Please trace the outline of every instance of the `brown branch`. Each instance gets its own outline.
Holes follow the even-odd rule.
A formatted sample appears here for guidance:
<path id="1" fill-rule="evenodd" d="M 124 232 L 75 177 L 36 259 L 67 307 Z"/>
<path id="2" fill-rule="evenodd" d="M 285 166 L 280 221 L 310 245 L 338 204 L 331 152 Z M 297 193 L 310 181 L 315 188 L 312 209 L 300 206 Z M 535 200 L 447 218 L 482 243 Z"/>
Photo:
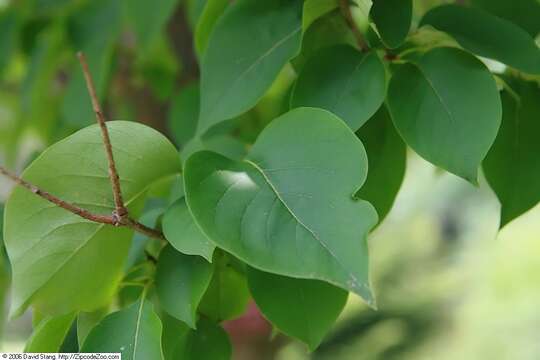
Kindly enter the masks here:
<path id="1" fill-rule="evenodd" d="M 98 100 L 93 80 L 85 57 L 83 53 L 79 52 L 77 55 L 85 78 L 89 94 L 91 98 L 93 109 L 96 115 L 97 121 L 101 129 L 104 145 L 108 161 L 109 169 L 109 177 L 111 182 L 115 207 L 115 214 L 112 216 L 117 216 L 119 221 L 128 215 L 128 211 L 124 204 L 121 191 L 119 176 L 116 167 L 113 155 L 112 147 L 108 130 L 105 121 L 105 117 Z"/>
<path id="2" fill-rule="evenodd" d="M 38 196 L 70 212 L 90 221 L 103 224 L 118 226 L 124 226 L 132 229 L 140 233 L 149 237 L 161 240 L 165 240 L 163 233 L 158 230 L 150 228 L 126 216 L 120 220 L 113 212 L 113 215 L 107 215 L 95 214 L 72 203 L 65 201 L 50 193 L 39 188 L 14 174 L 0 165 L 0 174 L 2 174 L 17 184 L 21 186 Z"/>
<path id="3" fill-rule="evenodd" d="M 368 51 L 369 47 L 365 41 L 363 36 L 357 26 L 352 16 L 350 8 L 350 0 L 339 0 L 339 4 L 342 15 L 346 21 L 353 34 L 360 49 L 364 52 Z"/>
<path id="4" fill-rule="evenodd" d="M 166 240 L 166 239 L 161 231 L 148 227 L 143 224 L 132 219 L 128 217 L 122 225 L 129 227 L 138 232 L 151 238 L 153 238 L 161 240 Z"/>
<path id="5" fill-rule="evenodd" d="M 117 224 L 113 216 L 94 214 L 73 204 L 60 199 L 53 195 L 24 180 L 13 173 L 0 166 L 0 173 L 4 175 L 19 185 L 50 202 L 81 217 L 94 222 L 112 225 Z"/>

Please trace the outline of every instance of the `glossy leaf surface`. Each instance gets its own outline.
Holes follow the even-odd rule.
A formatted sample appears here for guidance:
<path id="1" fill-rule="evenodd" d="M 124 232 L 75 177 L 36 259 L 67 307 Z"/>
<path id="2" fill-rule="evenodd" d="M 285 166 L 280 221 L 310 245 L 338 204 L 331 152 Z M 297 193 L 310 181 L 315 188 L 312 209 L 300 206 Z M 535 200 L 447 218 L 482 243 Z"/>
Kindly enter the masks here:
<path id="1" fill-rule="evenodd" d="M 235 117 L 252 107 L 270 86 L 282 68 L 300 49 L 302 25 L 301 21 L 302 1 L 298 0 L 285 1 L 275 0 L 261 1 L 239 0 L 230 6 L 217 23 L 208 44 L 201 66 L 201 106 L 198 133 L 203 133 L 213 125 L 221 121 Z"/>
<path id="2" fill-rule="evenodd" d="M 256 268 L 284 275 L 323 280 L 357 293 L 369 303 L 374 302 L 368 280 L 368 260 L 366 235 L 378 220 L 374 208 L 367 202 L 353 200 L 353 195 L 365 181 L 367 173 L 367 158 L 361 142 L 339 118 L 324 110 L 309 108 L 300 108 L 289 112 L 273 121 L 260 135 L 245 161 L 237 162 L 211 152 L 194 153 L 186 162 L 184 178 L 188 205 L 197 222 L 214 243 Z"/>
<path id="3" fill-rule="evenodd" d="M 355 131 L 367 121 L 377 110 L 383 102 L 386 92 L 385 68 L 376 53 L 363 54 L 351 47 L 346 45 L 326 48 L 314 54 L 302 69 L 293 91 L 291 101 L 291 107 L 309 106 L 322 108 L 334 113 L 342 119 Z"/>
<path id="4" fill-rule="evenodd" d="M 477 183 L 477 174 L 478 168 L 495 139 L 501 120 L 501 107 L 499 95 L 494 79 L 485 66 L 473 56 L 461 50 L 453 48 L 436 48 L 427 53 L 417 61 L 401 66 L 391 79 L 388 95 L 388 103 L 392 118 L 397 129 L 407 144 L 428 161 L 473 183 Z"/>

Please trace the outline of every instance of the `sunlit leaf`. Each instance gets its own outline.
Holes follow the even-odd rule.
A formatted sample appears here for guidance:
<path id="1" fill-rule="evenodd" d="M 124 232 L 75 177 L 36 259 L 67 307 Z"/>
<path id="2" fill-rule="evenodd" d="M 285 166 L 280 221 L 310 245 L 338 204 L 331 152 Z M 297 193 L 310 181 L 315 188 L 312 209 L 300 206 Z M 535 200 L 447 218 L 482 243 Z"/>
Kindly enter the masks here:
<path id="1" fill-rule="evenodd" d="M 63 313 L 76 310 L 91 311 L 107 303 L 115 290 L 127 254 L 132 233 L 129 229 L 90 222 L 50 203 L 25 189 L 18 187 L 13 192 L 6 205 L 5 243 L 13 267 L 14 313 L 20 313 L 31 303 L 46 313 Z M 23 174 L 24 178 L 44 190 L 96 213 L 111 214 L 114 208 L 106 158 L 98 126 L 90 126 L 52 146 L 30 165 Z M 135 211 L 136 200 L 154 181 L 179 171 L 180 163 L 176 150 L 166 138 L 154 130 L 140 124 L 121 121 L 108 123 L 112 143 L 125 201 Z"/>
<path id="2" fill-rule="evenodd" d="M 353 200 L 353 195 L 365 180 L 367 173 L 367 158 L 362 144 L 345 123 L 327 111 L 310 108 L 298 108 L 272 121 L 260 135 L 245 161 L 234 161 L 214 153 L 205 151 L 196 153 L 186 161 L 184 178 L 188 205 L 197 222 L 214 243 L 256 268 L 288 276 L 324 280 L 359 294 L 369 303 L 374 302 L 368 280 L 368 260 L 366 235 L 377 221 L 376 212 L 368 202 Z"/>

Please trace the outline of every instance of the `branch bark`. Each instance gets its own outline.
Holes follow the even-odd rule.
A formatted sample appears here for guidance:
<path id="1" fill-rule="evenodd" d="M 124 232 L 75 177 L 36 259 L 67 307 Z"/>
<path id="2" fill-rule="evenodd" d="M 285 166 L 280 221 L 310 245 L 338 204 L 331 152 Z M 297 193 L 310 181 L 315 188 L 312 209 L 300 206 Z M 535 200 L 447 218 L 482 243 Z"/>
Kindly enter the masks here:
<path id="1" fill-rule="evenodd" d="M 365 52 L 369 51 L 369 47 L 365 41 L 363 36 L 357 26 L 353 18 L 350 7 L 350 0 L 339 0 L 339 4 L 342 15 L 346 21 L 354 36 L 356 40 L 357 44 L 362 51 Z"/>
<path id="2" fill-rule="evenodd" d="M 128 209 L 124 206 L 119 177 L 115 163 L 108 129 L 105 123 L 105 117 L 100 105 L 96 92 L 93 80 L 85 57 L 83 53 L 79 52 L 77 55 L 82 68 L 88 90 L 92 103 L 93 109 L 96 115 L 96 119 L 101 129 L 103 141 L 108 161 L 109 171 L 109 177 L 111 182 L 115 207 L 115 213 L 119 221 L 128 216 Z"/>
<path id="3" fill-rule="evenodd" d="M 112 225 L 116 225 L 113 216 L 94 214 L 71 203 L 65 201 L 51 194 L 24 180 L 0 165 L 0 173 L 4 175 L 19 185 L 25 188 L 31 192 L 62 208 L 90 221 Z"/>

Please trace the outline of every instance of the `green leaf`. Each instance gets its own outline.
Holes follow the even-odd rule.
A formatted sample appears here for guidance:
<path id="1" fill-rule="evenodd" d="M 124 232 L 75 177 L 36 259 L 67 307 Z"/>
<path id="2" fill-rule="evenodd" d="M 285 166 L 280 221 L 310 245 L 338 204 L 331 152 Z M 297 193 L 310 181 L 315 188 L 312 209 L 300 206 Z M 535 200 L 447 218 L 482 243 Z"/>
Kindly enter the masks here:
<path id="1" fill-rule="evenodd" d="M 368 175 L 366 181 L 360 190 L 356 193 L 356 197 L 369 201 L 375 208 L 379 216 L 379 223 L 383 220 L 391 209 L 397 194 L 401 186 L 405 174 L 406 164 L 406 146 L 396 131 L 388 112 L 384 105 L 361 129 L 357 131 L 357 135 L 365 146 L 368 158 Z"/>
<path id="2" fill-rule="evenodd" d="M 108 307 L 105 307 L 92 312 L 82 312 L 78 314 L 77 319 L 77 335 L 79 344 L 83 344 L 91 330 L 108 314 Z"/>
<path id="3" fill-rule="evenodd" d="M 232 349 L 226 332 L 218 325 L 206 319 L 202 318 L 198 322 L 196 330 L 190 329 L 183 323 L 167 315 L 163 316 L 163 347 L 165 360 L 227 360 L 231 359 Z"/>
<path id="4" fill-rule="evenodd" d="M 100 99 L 105 96 L 114 53 L 114 48 L 121 29 L 121 1 L 101 1 L 92 1 L 71 18 L 70 31 L 71 35 L 74 39 L 73 47 L 84 52 L 91 73 L 94 78 L 97 94 Z M 68 123 L 79 127 L 88 125 L 95 121 L 95 115 L 90 101 L 84 76 L 79 64 L 73 63 L 71 78 L 66 88 L 61 111 L 63 119 Z"/>
<path id="5" fill-rule="evenodd" d="M 271 122 L 260 135 L 245 161 L 236 162 L 211 152 L 194 153 L 186 162 L 184 178 L 188 205 L 198 224 L 214 243 L 255 268 L 288 276 L 323 280 L 356 292 L 372 305 L 373 299 L 368 282 L 368 260 L 366 234 L 377 223 L 377 216 L 373 207 L 365 201 L 353 201 L 352 196 L 365 180 L 367 173 L 367 158 L 361 142 L 339 118 L 324 110 L 311 108 L 300 108 L 291 111 Z"/>
<path id="6" fill-rule="evenodd" d="M 230 6 L 217 23 L 210 39 L 202 62 L 201 73 L 201 107 L 198 130 L 199 135 L 203 133 L 213 125 L 236 116 L 253 107 L 273 82 L 285 64 L 299 52 L 301 41 L 301 17 L 302 1 L 298 0 L 285 1 L 277 0 L 258 1 L 238 0 Z"/>
<path id="7" fill-rule="evenodd" d="M 479 7 L 501 18 L 511 21 L 525 30 L 534 38 L 540 31 L 540 5 L 540 1 L 536 0 L 515 0 L 511 1 L 505 0 L 471 0 L 471 4 L 477 7 Z"/>
<path id="8" fill-rule="evenodd" d="M 501 121 L 501 107 L 499 95 L 494 79 L 485 66 L 473 56 L 459 49 L 442 47 L 431 50 L 414 63 L 409 63 L 400 67 L 391 79 L 388 94 L 388 104 L 395 126 L 407 144 L 428 161 L 466 179 L 476 185 L 478 167 L 494 141 Z"/>
<path id="9" fill-rule="evenodd" d="M 200 302 L 211 281 L 213 270 L 213 266 L 205 260 L 198 256 L 183 255 L 170 246 L 167 246 L 161 253 L 158 261 L 156 273 L 156 292 L 162 308 L 169 314 L 178 319 L 183 321 L 191 327 L 195 328 L 197 318 L 196 313 Z"/>
<path id="10" fill-rule="evenodd" d="M 517 91 L 520 98 L 516 100 L 506 91 L 502 93 L 503 117 L 501 128 L 494 144 L 483 163 L 484 172 L 488 182 L 496 194 L 501 204 L 501 217 L 500 226 L 502 227 L 536 205 L 540 200 L 540 163 L 537 158 L 540 153 L 540 143 L 538 139 L 540 132 L 540 90 L 537 84 L 532 82 L 514 81 L 511 87 Z"/>
<path id="11" fill-rule="evenodd" d="M 305 32 L 310 26 L 314 22 L 319 18 L 335 9 L 339 7 L 338 0 L 305 0 L 303 7 L 303 11 L 302 28 Z"/>
<path id="12" fill-rule="evenodd" d="M 315 20 L 311 26 L 304 32 L 302 42 L 300 54 L 294 58 L 292 62 L 296 70 L 300 71 L 307 61 L 313 57 L 316 52 L 323 48 L 340 44 L 345 44 L 355 47 L 356 41 L 351 31 L 339 10 L 335 10 Z"/>
<path id="13" fill-rule="evenodd" d="M 143 298 L 141 300 L 120 311 L 110 314 L 99 323 L 90 333 L 81 349 L 81 352 L 116 352 L 121 353 L 123 359 L 127 360 L 148 359 L 163 359 L 163 354 L 161 345 L 162 327 L 161 321 L 153 309 L 153 305 Z"/>
<path id="14" fill-rule="evenodd" d="M 189 360 L 230 360 L 232 355 L 232 348 L 227 334 L 222 327 L 206 319 L 201 319 L 197 325 L 197 330 L 192 330 L 187 336 L 185 346 L 178 359 Z"/>
<path id="15" fill-rule="evenodd" d="M 370 15 L 375 24 L 384 44 L 391 49 L 396 48 L 401 45 L 407 36 L 411 26 L 413 5 L 411 0 L 374 0 L 370 11 Z"/>
<path id="16" fill-rule="evenodd" d="M 313 55 L 303 68 L 300 74 L 293 91 L 291 101 L 291 108 L 305 106 L 318 107 L 332 112 L 345 121 L 353 131 L 361 127 L 377 110 L 385 98 L 386 90 L 385 69 L 377 54 L 373 52 L 364 55 L 348 45 L 338 45 L 338 46 L 326 48 Z"/>
<path id="17" fill-rule="evenodd" d="M 192 84 L 181 89 L 179 93 L 174 96 L 171 100 L 171 107 L 168 114 L 168 122 L 171 134 L 177 144 L 181 146 L 185 145 L 195 135 L 198 122 L 199 104 L 199 97 L 200 97 L 198 84 Z"/>
<path id="18" fill-rule="evenodd" d="M 165 360 L 174 360 L 183 359 L 182 354 L 185 348 L 187 337 L 191 330 L 185 323 L 165 313 L 161 313 L 161 318 L 163 326 L 162 341 L 162 345 L 164 357 Z"/>
<path id="19" fill-rule="evenodd" d="M 42 320 L 36 328 L 27 343 L 24 350 L 26 352 L 34 353 L 43 352 L 59 352 L 63 342 L 71 327 L 75 318 L 74 312 L 69 314 L 56 317 L 48 317 Z"/>
<path id="20" fill-rule="evenodd" d="M 204 257 L 208 262 L 212 262 L 212 256 L 215 246 L 200 229 L 195 222 L 186 204 L 184 196 L 171 206 L 164 215 L 162 224 L 164 235 L 172 246 L 181 253 L 188 255 L 198 255 Z"/>
<path id="21" fill-rule="evenodd" d="M 128 0 L 124 2 L 126 16 L 135 33 L 137 44 L 137 48 L 144 51 L 160 35 L 178 3 L 178 0 L 162 0 L 158 2 L 153 2 L 145 0 Z"/>
<path id="22" fill-rule="evenodd" d="M 316 349 L 343 309 L 346 303 L 348 292 L 324 282 L 316 280 L 311 280 L 290 278 L 264 272 L 249 268 L 247 272 L 249 287 L 256 303 L 263 315 L 275 326 L 281 331 L 289 336 L 299 339 L 307 345 L 311 351 Z"/>
<path id="23" fill-rule="evenodd" d="M 247 153 L 246 145 L 236 138 L 226 134 L 211 135 L 208 133 L 201 137 L 196 137 L 186 144 L 181 153 L 182 159 L 187 159 L 193 153 L 204 150 L 212 151 L 232 159 L 242 159 Z"/>
<path id="24" fill-rule="evenodd" d="M 228 255 L 217 252 L 214 264 L 215 268 L 214 273 L 210 284 L 200 304 L 199 311 L 210 319 L 216 322 L 220 322 L 233 319 L 243 315 L 246 311 L 250 297 L 247 281 L 243 273 L 238 270 L 233 258 Z"/>
<path id="25" fill-rule="evenodd" d="M 196 27 L 194 39 L 195 43 L 195 48 L 198 56 L 202 57 L 208 45 L 208 41 L 216 23 L 228 6 L 230 2 L 229 0 L 208 0 L 205 5 L 204 9 L 199 19 Z"/>
<path id="26" fill-rule="evenodd" d="M 49 314 L 62 314 L 73 311 L 91 311 L 108 303 L 120 279 L 132 236 L 132 230 L 90 222 L 52 204 L 21 187 L 16 187 L 6 205 L 5 224 L 5 243 L 13 268 L 14 312 L 19 315 L 32 302 L 39 310 Z M 114 208 L 106 158 L 99 127 L 95 125 L 84 129 L 52 146 L 30 165 L 22 175 L 24 179 L 65 200 L 99 214 L 111 214 Z M 136 211 L 136 201 L 153 182 L 179 171 L 180 163 L 176 149 L 165 137 L 152 129 L 140 124 L 122 121 L 108 122 L 114 155 L 119 173 L 124 197 L 131 210 Z"/>
<path id="27" fill-rule="evenodd" d="M 524 72 L 535 74 L 540 74 L 540 49 L 536 44 L 533 38 L 525 31 L 507 20 L 501 19 L 482 10 L 456 5 L 444 5 L 433 9 L 426 14 L 421 21 L 421 25 L 429 25 L 452 36 L 464 48 L 480 56 L 494 59 Z"/>

